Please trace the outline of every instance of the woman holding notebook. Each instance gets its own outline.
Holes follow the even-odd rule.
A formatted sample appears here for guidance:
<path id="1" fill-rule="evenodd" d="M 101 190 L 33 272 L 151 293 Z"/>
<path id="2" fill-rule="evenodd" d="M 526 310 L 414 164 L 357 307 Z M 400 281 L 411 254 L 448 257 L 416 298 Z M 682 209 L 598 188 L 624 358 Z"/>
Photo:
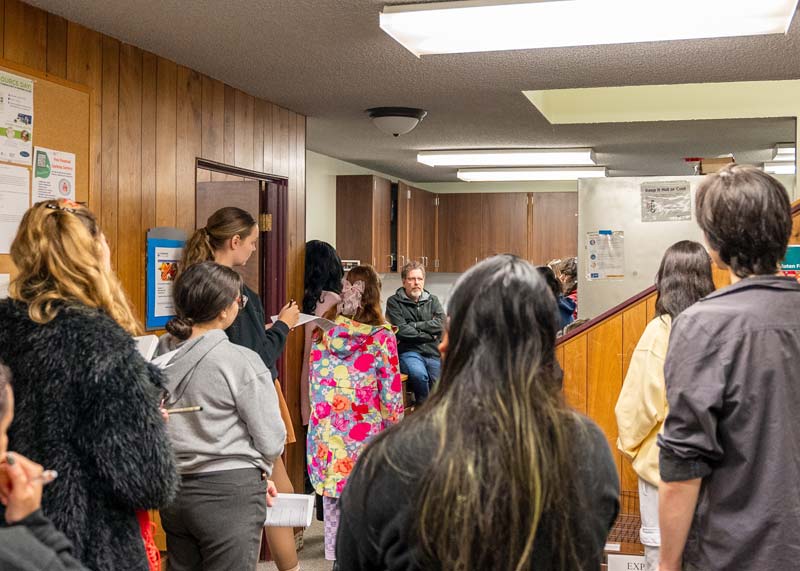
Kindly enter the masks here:
<path id="1" fill-rule="evenodd" d="M 174 446 L 182 482 L 177 499 L 160 513 L 166 531 L 170 571 L 255 569 L 267 507 L 276 491 L 267 478 L 272 472 L 275 461 L 281 454 L 286 436 L 270 374 L 258 353 L 230 342 L 225 333 L 246 302 L 241 293 L 241 276 L 231 269 L 213 262 L 204 262 L 190 266 L 180 274 L 174 285 L 175 317 L 167 325 L 168 334 L 161 338 L 157 363 L 164 368 L 169 393 L 165 403 L 168 409 L 202 407 L 200 411 L 170 415 L 168 430 Z"/>

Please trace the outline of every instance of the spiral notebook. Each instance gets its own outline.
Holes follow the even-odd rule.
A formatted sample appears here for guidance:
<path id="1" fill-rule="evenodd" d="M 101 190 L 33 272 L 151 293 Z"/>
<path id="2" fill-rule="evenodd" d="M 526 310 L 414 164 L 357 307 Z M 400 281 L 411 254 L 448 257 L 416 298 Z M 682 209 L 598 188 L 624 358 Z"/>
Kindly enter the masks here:
<path id="1" fill-rule="evenodd" d="M 306 528 L 311 525 L 314 507 L 314 495 L 295 494 L 280 493 L 274 498 L 273 506 L 267 508 L 267 515 L 264 524 L 265 527 L 299 527 Z"/>

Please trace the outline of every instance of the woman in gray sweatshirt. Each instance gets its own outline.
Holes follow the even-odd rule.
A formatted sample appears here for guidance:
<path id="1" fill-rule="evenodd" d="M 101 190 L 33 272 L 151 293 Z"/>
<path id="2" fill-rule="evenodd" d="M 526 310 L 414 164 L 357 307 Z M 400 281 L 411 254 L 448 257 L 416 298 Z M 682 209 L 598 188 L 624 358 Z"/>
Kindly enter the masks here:
<path id="1" fill-rule="evenodd" d="M 256 352 L 230 342 L 224 331 L 232 323 L 247 300 L 241 294 L 241 278 L 234 270 L 212 262 L 204 262 L 190 267 L 179 276 L 174 285 L 175 317 L 167 325 L 168 334 L 160 339 L 158 363 L 164 368 L 169 394 L 164 405 L 168 408 L 203 407 L 195 412 L 170 415 L 168 428 L 174 447 L 182 483 L 177 499 L 160 514 L 166 532 L 170 571 L 241 569 L 255 569 L 268 500 L 268 480 L 274 461 L 282 452 L 286 435 L 270 373 Z"/>

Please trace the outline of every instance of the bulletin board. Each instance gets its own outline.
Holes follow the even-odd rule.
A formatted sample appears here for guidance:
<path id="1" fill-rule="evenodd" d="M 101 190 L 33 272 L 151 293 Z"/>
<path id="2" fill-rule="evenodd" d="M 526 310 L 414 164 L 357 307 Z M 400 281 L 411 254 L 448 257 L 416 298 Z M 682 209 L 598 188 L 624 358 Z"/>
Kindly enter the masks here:
<path id="1" fill-rule="evenodd" d="M 88 202 L 90 183 L 90 113 L 92 101 L 91 91 L 88 87 L 73 83 L 54 76 L 27 68 L 0 58 L 0 69 L 18 75 L 32 79 L 34 83 L 34 126 L 32 139 L 33 147 L 41 147 L 73 153 L 75 157 L 75 188 L 77 202 Z M 15 274 L 15 269 L 8 254 L 0 254 L 0 274 Z M 34 180 L 32 171 L 29 179 Z M 33 171 L 30 165 L 27 170 Z"/>

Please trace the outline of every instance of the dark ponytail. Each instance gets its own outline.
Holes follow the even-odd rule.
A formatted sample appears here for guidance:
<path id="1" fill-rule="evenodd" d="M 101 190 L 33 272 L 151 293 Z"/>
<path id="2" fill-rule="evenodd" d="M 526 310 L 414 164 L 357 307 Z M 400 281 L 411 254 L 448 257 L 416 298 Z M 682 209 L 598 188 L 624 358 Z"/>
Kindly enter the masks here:
<path id="1" fill-rule="evenodd" d="M 188 267 L 176 279 L 173 293 L 176 316 L 167 323 L 166 330 L 180 340 L 188 339 L 191 335 L 194 325 L 212 321 L 241 295 L 242 281 L 241 277 L 236 271 L 211 261 L 205 261 Z"/>

